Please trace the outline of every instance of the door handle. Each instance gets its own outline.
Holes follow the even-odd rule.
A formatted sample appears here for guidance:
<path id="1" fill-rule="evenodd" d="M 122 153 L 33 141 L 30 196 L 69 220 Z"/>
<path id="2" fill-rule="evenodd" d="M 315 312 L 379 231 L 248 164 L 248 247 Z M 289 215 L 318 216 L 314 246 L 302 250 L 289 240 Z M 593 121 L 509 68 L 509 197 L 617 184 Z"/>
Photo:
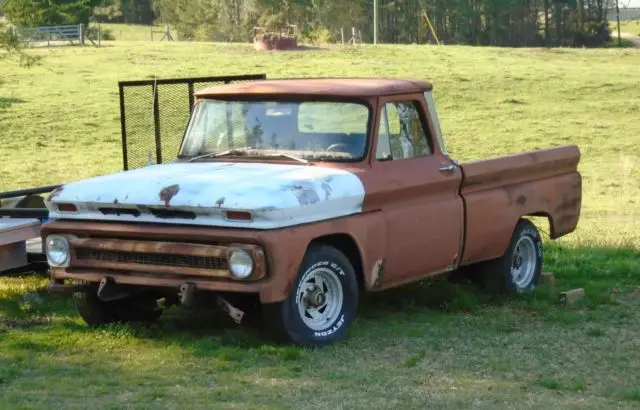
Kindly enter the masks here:
<path id="1" fill-rule="evenodd" d="M 439 169 L 440 172 L 451 172 L 455 170 L 456 169 L 456 165 L 454 164 L 449 164 L 447 165 L 442 165 Z"/>

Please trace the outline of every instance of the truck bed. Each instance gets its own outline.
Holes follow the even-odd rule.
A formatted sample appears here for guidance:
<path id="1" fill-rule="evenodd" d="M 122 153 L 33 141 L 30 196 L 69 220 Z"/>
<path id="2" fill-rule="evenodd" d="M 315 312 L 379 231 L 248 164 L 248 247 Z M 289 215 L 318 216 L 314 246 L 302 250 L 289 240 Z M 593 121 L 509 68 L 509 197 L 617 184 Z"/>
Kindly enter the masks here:
<path id="1" fill-rule="evenodd" d="M 523 216 L 543 216 L 548 218 L 550 223 L 550 238 L 556 239 L 575 230 L 580 215 L 582 186 L 581 177 L 577 169 L 580 156 L 579 148 L 573 144 L 554 148 L 534 151 L 491 159 L 466 163 L 461 165 L 463 176 L 461 191 L 465 208 L 465 238 L 461 265 L 497 258 L 502 255 L 507 247 L 514 228 L 519 218 Z"/>

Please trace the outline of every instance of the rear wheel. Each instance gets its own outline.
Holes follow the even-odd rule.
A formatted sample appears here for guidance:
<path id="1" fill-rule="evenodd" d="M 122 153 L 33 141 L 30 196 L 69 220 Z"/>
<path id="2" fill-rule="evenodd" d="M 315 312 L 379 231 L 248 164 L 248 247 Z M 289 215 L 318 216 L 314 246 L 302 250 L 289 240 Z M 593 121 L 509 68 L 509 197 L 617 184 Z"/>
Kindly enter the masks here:
<path id="1" fill-rule="evenodd" d="M 283 302 L 263 306 L 265 324 L 278 340 L 287 340 L 305 346 L 316 347 L 326 345 L 343 339 L 355 317 L 358 303 L 358 285 L 354 269 L 346 256 L 338 250 L 329 246 L 321 245 L 311 247 L 305 257 L 299 271 L 299 275 L 289 296 Z"/>
<path id="2" fill-rule="evenodd" d="M 96 283 L 94 288 L 87 292 L 83 292 L 74 294 L 77 309 L 79 314 L 88 325 L 93 326 L 97 326 L 111 323 L 124 322 L 149 322 L 155 320 L 162 314 L 163 310 L 158 306 L 156 298 L 149 294 L 142 294 L 122 299 L 110 301 L 103 301 L 97 295 L 98 286 Z"/>
<path id="3" fill-rule="evenodd" d="M 482 263 L 479 267 L 483 286 L 488 290 L 495 293 L 520 293 L 532 290 L 538 285 L 542 269 L 543 255 L 542 240 L 539 232 L 535 225 L 527 220 L 521 219 L 515 228 L 508 248 L 503 256 L 494 260 Z"/>

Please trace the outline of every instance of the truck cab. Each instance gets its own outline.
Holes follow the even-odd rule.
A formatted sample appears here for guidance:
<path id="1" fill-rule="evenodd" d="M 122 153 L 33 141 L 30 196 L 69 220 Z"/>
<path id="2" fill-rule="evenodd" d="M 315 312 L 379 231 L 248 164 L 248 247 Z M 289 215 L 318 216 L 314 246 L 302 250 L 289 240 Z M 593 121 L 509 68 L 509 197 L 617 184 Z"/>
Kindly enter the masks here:
<path id="1" fill-rule="evenodd" d="M 343 339 L 356 314 L 359 296 L 469 266 L 488 289 L 499 292 L 522 292 L 535 288 L 540 276 L 543 254 L 540 233 L 527 217 L 540 216 L 548 218 L 552 240 L 575 231 L 581 207 L 581 177 L 577 170 L 580 154 L 578 147 L 570 145 L 461 164 L 447 155 L 430 83 L 412 79 L 326 78 L 265 80 L 211 87 L 197 92 L 195 105 L 176 161 L 75 182 L 55 190 L 46 201 L 52 221 L 43 226 L 42 235 L 51 270 L 52 289 L 75 294 L 79 312 L 90 326 L 119 321 L 156 319 L 163 312 L 156 302 L 161 299 L 188 304 L 195 298 L 215 301 L 239 320 L 243 313 L 232 301 L 245 294 L 257 297 L 265 323 L 277 338 L 315 347 Z"/>

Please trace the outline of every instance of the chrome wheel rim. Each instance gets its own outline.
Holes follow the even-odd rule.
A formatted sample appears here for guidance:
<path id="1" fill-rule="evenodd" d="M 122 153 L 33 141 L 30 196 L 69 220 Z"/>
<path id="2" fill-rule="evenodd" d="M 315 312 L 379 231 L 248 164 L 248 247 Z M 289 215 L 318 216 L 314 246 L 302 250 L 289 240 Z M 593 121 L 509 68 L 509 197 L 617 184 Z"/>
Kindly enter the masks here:
<path id="1" fill-rule="evenodd" d="M 306 326 L 315 331 L 323 330 L 330 326 L 338 317 L 342 310 L 343 300 L 343 290 L 338 276 L 332 271 L 326 268 L 320 267 L 307 272 L 301 280 L 297 293 L 297 302 L 299 314 L 302 320 Z"/>
<path id="2" fill-rule="evenodd" d="M 513 282 L 518 288 L 523 289 L 529 287 L 535 274 L 537 264 L 536 247 L 533 239 L 529 236 L 523 236 L 515 244 L 511 266 L 511 273 Z"/>

